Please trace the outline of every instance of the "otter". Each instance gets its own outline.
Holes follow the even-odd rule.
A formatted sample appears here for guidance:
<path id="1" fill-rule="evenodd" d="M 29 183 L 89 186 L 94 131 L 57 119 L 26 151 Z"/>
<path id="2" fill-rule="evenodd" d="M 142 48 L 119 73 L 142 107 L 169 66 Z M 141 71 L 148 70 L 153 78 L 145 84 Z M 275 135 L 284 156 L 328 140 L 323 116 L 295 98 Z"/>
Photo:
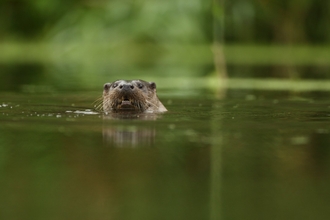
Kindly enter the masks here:
<path id="1" fill-rule="evenodd" d="M 141 80 L 118 80 L 111 83 L 104 84 L 104 87 L 102 99 L 102 103 L 100 106 L 104 112 L 128 112 L 155 113 L 166 112 L 167 110 L 161 102 L 157 96 L 156 91 L 156 84 L 153 82 L 148 82 Z"/>

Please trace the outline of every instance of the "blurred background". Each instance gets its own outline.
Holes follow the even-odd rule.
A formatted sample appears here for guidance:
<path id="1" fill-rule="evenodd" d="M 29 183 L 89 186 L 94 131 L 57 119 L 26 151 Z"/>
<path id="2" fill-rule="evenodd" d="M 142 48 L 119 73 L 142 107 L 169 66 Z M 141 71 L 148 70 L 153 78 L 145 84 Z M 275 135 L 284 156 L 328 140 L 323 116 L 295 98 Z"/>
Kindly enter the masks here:
<path id="1" fill-rule="evenodd" d="M 242 219 L 246 220 L 267 219 L 328 219 L 330 215 L 329 205 L 330 177 L 329 123 L 330 59 L 330 1 L 316 0 L 102 0 L 0 0 L 0 199 L 0 219 L 81 219 L 118 219 L 122 220 L 187 219 Z M 137 78 L 156 82 L 159 98 L 169 111 L 164 114 L 118 120 L 93 111 L 93 102 L 101 96 L 104 83 L 119 79 Z"/>
<path id="2" fill-rule="evenodd" d="M 322 79 L 329 78 L 330 54 L 330 13 L 330 2 L 318 0 L 233 0 L 229 1 L 223 0 L 173 0 L 161 1 L 143 0 L 131 1 L 109 0 L 88 1 L 84 0 L 24 0 L 1 0 L 0 5 L 0 91 L 44 92 L 58 90 L 97 90 L 106 82 L 121 78 L 139 78 L 156 81 L 162 80 L 161 86 L 165 87 L 185 85 L 190 86 L 190 80 L 220 77 L 239 78 L 283 78 L 292 80 L 303 79 Z"/>

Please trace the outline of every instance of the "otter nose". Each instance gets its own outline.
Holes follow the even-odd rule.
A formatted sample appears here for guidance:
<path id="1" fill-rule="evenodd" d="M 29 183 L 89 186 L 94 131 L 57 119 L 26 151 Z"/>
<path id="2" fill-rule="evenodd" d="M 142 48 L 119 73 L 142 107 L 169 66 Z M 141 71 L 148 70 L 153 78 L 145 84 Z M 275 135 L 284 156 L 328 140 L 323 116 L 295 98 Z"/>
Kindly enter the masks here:
<path id="1" fill-rule="evenodd" d="M 132 84 L 128 83 L 126 84 L 121 84 L 119 87 L 120 89 L 125 90 L 129 90 L 134 89 L 134 86 Z"/>

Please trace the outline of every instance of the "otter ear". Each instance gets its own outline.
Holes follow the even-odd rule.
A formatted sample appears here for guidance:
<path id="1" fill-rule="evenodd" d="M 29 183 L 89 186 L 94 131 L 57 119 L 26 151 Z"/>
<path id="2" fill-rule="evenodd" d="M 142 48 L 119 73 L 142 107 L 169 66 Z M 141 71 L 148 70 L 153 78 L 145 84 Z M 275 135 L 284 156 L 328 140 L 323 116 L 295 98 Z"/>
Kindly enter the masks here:
<path id="1" fill-rule="evenodd" d="M 149 82 L 151 90 L 152 89 L 156 89 L 156 83 L 154 82 Z"/>
<path id="2" fill-rule="evenodd" d="M 113 83 L 107 83 L 105 84 L 104 85 L 104 91 L 108 91 L 110 88 L 112 84 Z"/>

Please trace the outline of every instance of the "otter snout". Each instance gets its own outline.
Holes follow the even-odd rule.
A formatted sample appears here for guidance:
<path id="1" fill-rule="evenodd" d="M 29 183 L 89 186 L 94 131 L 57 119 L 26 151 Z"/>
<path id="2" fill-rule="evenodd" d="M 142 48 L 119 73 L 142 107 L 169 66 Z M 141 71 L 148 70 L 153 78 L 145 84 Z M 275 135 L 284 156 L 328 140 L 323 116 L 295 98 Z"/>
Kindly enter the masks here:
<path id="1" fill-rule="evenodd" d="M 134 85 L 130 83 L 123 83 L 119 85 L 118 88 L 120 90 L 129 91 L 134 89 Z"/>

